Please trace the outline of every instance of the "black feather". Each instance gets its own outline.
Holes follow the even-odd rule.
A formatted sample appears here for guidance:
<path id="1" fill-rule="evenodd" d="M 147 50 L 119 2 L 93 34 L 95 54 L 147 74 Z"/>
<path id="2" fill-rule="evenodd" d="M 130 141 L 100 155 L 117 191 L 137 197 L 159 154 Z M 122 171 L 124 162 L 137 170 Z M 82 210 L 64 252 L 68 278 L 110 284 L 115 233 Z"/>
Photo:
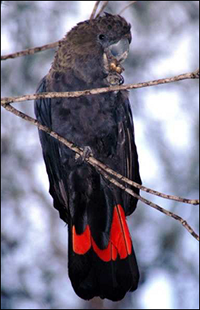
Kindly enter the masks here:
<path id="1" fill-rule="evenodd" d="M 115 301 L 123 298 L 127 291 L 137 289 L 139 274 L 136 260 L 133 248 L 122 260 L 118 252 L 116 258 L 105 262 L 99 253 L 107 249 L 111 243 L 111 230 L 114 209 L 116 205 L 120 204 L 126 215 L 130 215 L 136 208 L 137 200 L 106 180 L 96 169 L 85 162 L 77 160 L 73 151 L 43 131 L 39 131 L 43 154 L 50 185 L 50 192 L 54 201 L 54 206 L 59 212 L 61 218 L 68 224 L 69 232 L 69 275 L 75 291 L 82 299 L 90 299 L 97 296 Z M 95 158 L 99 160 L 121 174 L 141 184 L 139 172 L 138 156 L 134 139 L 134 132 L 132 116 L 127 91 L 121 91 L 117 93 L 112 92 L 75 98 L 63 98 L 41 99 L 35 101 L 35 113 L 38 121 L 78 146 L 83 148 L 89 145 Z M 123 18 L 106 13 L 106 16 L 94 20 L 81 23 L 69 32 L 57 52 L 52 67 L 46 77 L 44 77 L 38 88 L 37 93 L 60 91 L 73 91 L 108 86 L 105 76 L 102 47 L 98 45 L 96 33 L 107 27 L 107 18 L 112 21 L 113 29 L 110 33 L 110 40 L 115 41 L 123 37 L 129 26 Z M 74 247 L 73 226 L 78 236 L 84 236 L 87 226 L 90 240 L 83 244 L 82 254 L 77 254 Z M 94 242 L 99 250 L 95 251 Z M 135 187 L 134 192 L 140 193 Z M 88 243 L 88 248 L 84 250 Z"/>

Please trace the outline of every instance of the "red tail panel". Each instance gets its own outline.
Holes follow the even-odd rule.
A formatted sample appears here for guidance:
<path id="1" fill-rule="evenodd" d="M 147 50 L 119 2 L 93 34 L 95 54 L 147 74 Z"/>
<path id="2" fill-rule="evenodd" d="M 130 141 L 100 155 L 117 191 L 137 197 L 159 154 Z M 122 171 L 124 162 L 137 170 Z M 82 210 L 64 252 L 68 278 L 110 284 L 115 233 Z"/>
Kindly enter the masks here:
<path id="1" fill-rule="evenodd" d="M 107 248 L 102 250 L 98 248 L 98 247 L 92 238 L 92 244 L 94 251 L 99 257 L 102 260 L 106 262 L 108 262 L 112 260 L 116 260 L 117 256 L 117 250 L 115 246 L 111 243 L 111 240 L 109 243 Z"/>
<path id="2" fill-rule="evenodd" d="M 102 261 L 108 262 L 112 260 L 116 260 L 118 254 L 121 259 L 125 259 L 129 255 L 131 254 L 132 250 L 132 243 L 127 225 L 124 211 L 120 204 L 114 208 L 112 224 L 111 227 L 110 240 L 107 248 L 102 250 L 96 244 L 94 240 L 91 235 L 90 229 L 88 224 L 85 230 L 81 235 L 76 234 L 75 226 L 72 227 L 73 245 L 73 251 L 77 254 L 82 255 L 86 253 L 92 246 L 94 251 L 99 257 Z"/>
<path id="3" fill-rule="evenodd" d="M 114 210 L 113 219 L 111 230 L 111 241 L 117 249 L 117 251 L 121 259 L 123 259 L 130 255 L 132 251 L 132 242 L 130 237 L 129 230 L 127 225 L 124 211 L 121 205 L 117 205 Z"/>
<path id="4" fill-rule="evenodd" d="M 87 225 L 85 231 L 81 234 L 80 235 L 76 234 L 75 226 L 73 224 L 72 231 L 72 237 L 73 251 L 78 254 L 85 254 L 91 247 L 91 234 L 90 230 L 89 225 Z"/>

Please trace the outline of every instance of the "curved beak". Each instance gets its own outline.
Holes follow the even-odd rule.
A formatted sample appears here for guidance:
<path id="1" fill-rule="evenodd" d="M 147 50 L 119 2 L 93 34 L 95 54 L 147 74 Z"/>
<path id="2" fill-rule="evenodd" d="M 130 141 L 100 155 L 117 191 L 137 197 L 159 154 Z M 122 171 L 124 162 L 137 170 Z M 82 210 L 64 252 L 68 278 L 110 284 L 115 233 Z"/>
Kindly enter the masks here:
<path id="1" fill-rule="evenodd" d="M 129 43 L 130 44 L 132 40 L 132 36 L 130 31 L 129 33 L 124 36 L 125 39 L 126 37 Z"/>
<path id="2" fill-rule="evenodd" d="M 117 43 L 110 46 L 109 49 L 112 55 L 117 61 L 121 63 L 127 58 L 129 51 L 129 46 L 131 39 L 131 35 L 126 35 L 119 41 Z"/>

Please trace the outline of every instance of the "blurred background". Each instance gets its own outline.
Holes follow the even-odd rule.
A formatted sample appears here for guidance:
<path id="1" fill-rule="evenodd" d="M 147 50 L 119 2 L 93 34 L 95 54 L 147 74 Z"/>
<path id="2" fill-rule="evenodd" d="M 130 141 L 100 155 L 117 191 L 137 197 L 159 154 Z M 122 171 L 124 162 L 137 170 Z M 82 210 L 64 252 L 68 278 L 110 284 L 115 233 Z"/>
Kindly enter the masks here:
<path id="1" fill-rule="evenodd" d="M 48 183 L 36 127 L 2 109 L 1 137 L 2 145 L 1 162 L 2 192 L 2 235 L 2 278 L 1 287 L 2 309 L 194 309 L 199 309 L 198 265 L 199 261 L 198 242 L 186 231 L 180 223 L 139 202 L 137 210 L 128 220 L 141 275 L 140 287 L 133 293 L 128 293 L 122 301 L 115 303 L 97 298 L 90 301 L 82 301 L 73 291 L 68 275 L 68 265 L 67 228 L 52 205 L 52 200 L 48 192 Z M 187 80 L 166 85 L 144 88 L 130 91 L 130 99 L 134 119 L 136 140 L 139 156 L 140 168 L 143 184 L 158 191 L 188 198 L 198 198 L 199 192 L 199 91 L 198 80 Z M 132 42 L 129 56 L 124 64 L 125 70 L 125 83 L 135 83 L 168 77 L 196 70 L 199 65 L 199 1 L 139 1 L 125 10 L 122 14 L 132 26 Z M 62 38 L 76 23 L 89 18 L 95 1 L 5 1 L 1 6 L 1 25 L 2 55 L 54 42 Z M 40 80 L 48 72 L 56 50 L 47 50 L 34 55 L 3 61 L 1 75 L 2 97 L 30 94 L 34 94 Z M 187 205 L 141 193 L 146 198 L 181 216 L 198 232 L 198 206 Z M 117 15 L 129 2 L 125 1 L 109 1 L 105 11 Z M 33 117 L 33 101 L 13 105 Z"/>

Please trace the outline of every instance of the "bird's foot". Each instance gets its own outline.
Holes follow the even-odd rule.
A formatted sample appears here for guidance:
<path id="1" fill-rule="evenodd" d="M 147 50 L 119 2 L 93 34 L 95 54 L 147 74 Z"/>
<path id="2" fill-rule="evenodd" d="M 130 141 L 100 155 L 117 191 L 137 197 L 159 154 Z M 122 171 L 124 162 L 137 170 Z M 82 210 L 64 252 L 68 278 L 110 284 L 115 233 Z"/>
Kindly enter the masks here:
<path id="1" fill-rule="evenodd" d="M 122 75 L 116 72 L 110 72 L 107 77 L 106 79 L 109 85 L 112 86 L 120 85 L 124 83 L 124 79 Z"/>
<path id="2" fill-rule="evenodd" d="M 91 156 L 93 156 L 93 153 L 91 148 L 89 147 L 91 146 L 85 146 L 83 150 L 83 154 L 82 157 L 84 161 L 90 157 Z"/>
<path id="3" fill-rule="evenodd" d="M 91 146 L 85 146 L 83 149 L 83 154 L 81 156 L 77 154 L 76 154 L 75 159 L 79 165 L 80 164 L 81 164 L 85 161 L 91 156 L 93 156 L 93 153 L 91 148 L 89 147 Z"/>

